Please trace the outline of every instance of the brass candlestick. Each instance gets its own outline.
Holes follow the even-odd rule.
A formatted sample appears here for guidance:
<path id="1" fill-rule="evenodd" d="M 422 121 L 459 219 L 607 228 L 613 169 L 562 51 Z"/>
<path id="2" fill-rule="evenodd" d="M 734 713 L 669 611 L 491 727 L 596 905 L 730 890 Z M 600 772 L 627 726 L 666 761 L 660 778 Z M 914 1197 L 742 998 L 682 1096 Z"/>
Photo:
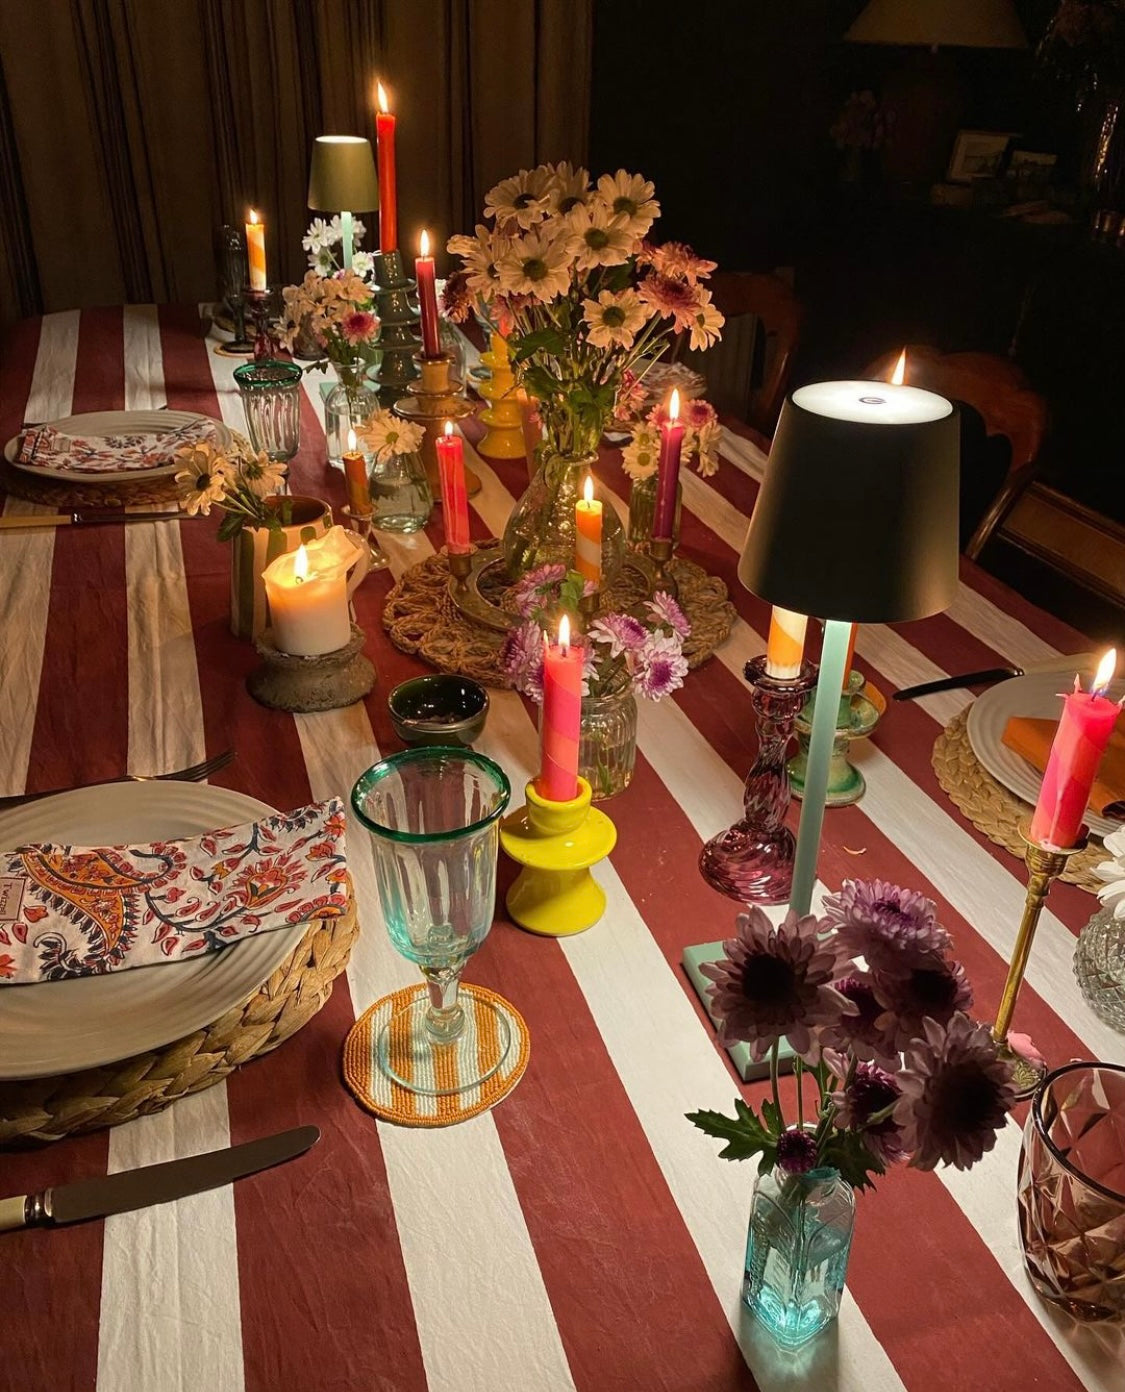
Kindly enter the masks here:
<path id="1" fill-rule="evenodd" d="M 679 589 L 670 569 L 675 547 L 674 541 L 670 538 L 654 538 L 649 541 L 648 553 L 653 565 L 653 593 L 663 591 L 676 598 Z"/>
<path id="2" fill-rule="evenodd" d="M 455 603 L 467 593 L 467 583 L 474 567 L 474 547 L 464 551 L 450 551 L 447 546 L 444 551 L 451 575 L 449 592 Z"/>
<path id="3" fill-rule="evenodd" d="M 390 564 L 388 556 L 383 552 L 374 528 L 373 509 L 363 512 L 355 510 L 349 505 L 343 505 L 339 511 L 348 519 L 353 531 L 364 539 L 367 544 L 370 558 L 370 570 L 387 569 Z"/>
<path id="4" fill-rule="evenodd" d="M 414 360 L 420 371 L 420 379 L 407 385 L 407 395 L 396 401 L 393 410 L 400 417 L 422 424 L 426 431 L 421 450 L 428 482 L 435 501 L 441 498 L 440 474 L 436 446 L 438 435 L 443 434 L 445 420 L 459 420 L 473 414 L 474 406 L 461 394 L 462 384 L 452 373 L 452 355 L 444 353 L 434 357 L 415 355 Z M 465 475 L 468 497 L 476 494 L 481 488 L 480 478 L 466 466 Z"/>
<path id="5" fill-rule="evenodd" d="M 1084 827 L 1078 844 L 1065 849 L 1044 846 L 1030 839 L 1029 826 L 1025 824 L 1019 831 L 1026 844 L 1025 859 L 1028 869 L 1028 885 L 1024 908 L 992 1033 L 1001 1054 L 1012 1066 L 1012 1075 L 1019 1099 L 1031 1096 L 1047 1072 L 1046 1064 L 1017 1053 L 1008 1042 L 1008 1034 L 1039 919 L 1052 883 L 1060 874 L 1073 854 L 1084 849 L 1088 840 Z"/>
<path id="6" fill-rule="evenodd" d="M 600 608 L 601 593 L 600 587 L 588 593 L 584 592 L 580 598 L 578 604 L 583 632 L 588 632 L 591 625 L 597 618 Z"/>

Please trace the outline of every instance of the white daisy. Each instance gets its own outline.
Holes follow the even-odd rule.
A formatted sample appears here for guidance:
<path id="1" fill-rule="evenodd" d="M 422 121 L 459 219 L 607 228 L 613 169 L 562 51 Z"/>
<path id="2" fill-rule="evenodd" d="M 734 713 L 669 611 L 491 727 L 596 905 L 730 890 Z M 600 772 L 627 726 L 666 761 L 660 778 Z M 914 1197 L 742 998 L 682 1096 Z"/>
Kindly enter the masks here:
<path id="1" fill-rule="evenodd" d="M 243 458 L 239 466 L 240 479 L 255 496 L 263 498 L 282 492 L 286 481 L 287 467 L 284 463 L 273 460 L 264 451 Z"/>
<path id="2" fill-rule="evenodd" d="M 627 475 L 634 481 L 640 481 L 651 477 L 658 471 L 660 448 L 660 436 L 658 430 L 648 425 L 641 425 L 636 430 L 630 443 L 622 448 L 622 464 Z"/>
<path id="3" fill-rule="evenodd" d="M 660 207 L 654 196 L 654 184 L 639 175 L 632 175 L 621 169 L 614 175 L 605 174 L 598 180 L 597 191 L 598 196 L 613 215 L 621 220 L 621 224 L 630 235 L 639 238 L 646 236 L 654 221 L 660 214 Z"/>
<path id="4" fill-rule="evenodd" d="M 340 239 L 340 234 L 338 230 L 334 232 L 332 226 L 322 218 L 314 218 L 310 224 L 305 235 L 302 239 L 301 245 L 307 252 L 315 254 L 336 244 Z"/>
<path id="5" fill-rule="evenodd" d="M 335 214 L 329 224 L 332 236 L 331 246 L 342 242 L 343 234 L 341 215 Z M 361 220 L 353 217 L 353 247 L 361 244 L 366 234 L 366 229 Z"/>
<path id="6" fill-rule="evenodd" d="M 210 444 L 204 442 L 196 445 L 187 445 L 176 451 L 174 458 L 180 466 L 175 475 L 175 481 L 179 487 L 181 507 L 190 515 L 209 515 L 212 503 L 222 502 L 231 474 L 230 460 L 216 452 Z"/>
<path id="7" fill-rule="evenodd" d="M 566 215 L 565 222 L 578 241 L 577 266 L 579 270 L 590 270 L 598 266 L 611 266 L 624 264 L 636 248 L 636 241 L 601 202 L 597 201 L 587 206 L 578 206 Z"/>
<path id="8" fill-rule="evenodd" d="M 699 427 L 696 441 L 697 455 L 696 468 L 703 477 L 709 477 L 717 472 L 719 465 L 719 446 L 721 438 L 721 427 L 717 419 Z"/>
<path id="9" fill-rule="evenodd" d="M 485 216 L 494 218 L 500 227 L 515 225 L 526 230 L 542 220 L 550 210 L 551 171 L 544 165 L 532 170 L 522 170 L 516 175 L 502 180 L 486 196 L 484 210 Z"/>
<path id="10" fill-rule="evenodd" d="M 554 213 L 564 215 L 589 203 L 592 193 L 590 188 L 588 171 L 583 167 L 574 168 L 569 161 L 564 161 L 552 167 L 549 195 L 551 209 Z"/>
<path id="11" fill-rule="evenodd" d="M 699 290 L 697 297 L 697 305 L 687 318 L 686 326 L 690 329 L 689 345 L 692 350 L 702 351 L 709 347 L 721 337 L 720 331 L 726 319 L 712 302 L 711 291 Z"/>
<path id="12" fill-rule="evenodd" d="M 618 344 L 627 348 L 631 346 L 636 335 L 648 320 L 649 314 L 633 289 L 620 292 L 602 291 L 596 299 L 584 299 L 583 304 L 583 318 L 587 325 L 587 341 L 595 347 L 610 348 Z"/>
<path id="13" fill-rule="evenodd" d="M 333 274 L 336 268 L 336 263 L 332 251 L 325 245 L 309 255 L 308 262 L 310 268 L 323 276 L 329 276 Z"/>
<path id="14" fill-rule="evenodd" d="M 353 272 L 365 281 L 370 281 L 374 274 L 374 254 L 366 251 L 358 251 L 353 254 L 352 267 Z"/>
<path id="15" fill-rule="evenodd" d="M 390 409 L 376 409 L 359 428 L 357 434 L 365 446 L 377 459 L 416 452 L 420 449 L 425 433 L 425 427 L 397 417 Z"/>
<path id="16" fill-rule="evenodd" d="M 1099 863 L 1095 868 L 1095 874 L 1105 882 L 1097 891 L 1098 896 L 1104 906 L 1113 908 L 1115 919 L 1125 919 L 1125 829 L 1106 835 L 1103 843 L 1106 851 L 1115 858 Z"/>
<path id="17" fill-rule="evenodd" d="M 501 289 L 508 294 L 522 294 L 546 302 L 566 293 L 570 285 L 575 239 L 565 228 L 552 238 L 536 229 L 513 239 L 509 250 L 498 262 Z"/>
<path id="18" fill-rule="evenodd" d="M 486 300 L 490 300 L 499 288 L 499 261 L 510 250 L 511 240 L 499 232 L 493 232 L 483 224 L 476 224 L 475 236 L 460 234 L 451 237 L 447 244 L 447 250 L 461 258 L 466 275 L 469 289 Z"/>

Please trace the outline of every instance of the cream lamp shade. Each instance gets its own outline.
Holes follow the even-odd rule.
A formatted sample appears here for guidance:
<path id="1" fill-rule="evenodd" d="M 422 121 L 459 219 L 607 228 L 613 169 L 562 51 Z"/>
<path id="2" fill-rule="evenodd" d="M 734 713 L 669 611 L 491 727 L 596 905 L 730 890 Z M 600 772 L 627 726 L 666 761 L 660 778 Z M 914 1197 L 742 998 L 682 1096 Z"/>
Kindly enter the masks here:
<path id="1" fill-rule="evenodd" d="M 378 181 L 370 142 L 364 137 L 341 135 L 327 135 L 316 138 L 311 161 L 307 205 L 311 210 L 365 212 L 377 209 L 379 205 Z"/>
<path id="2" fill-rule="evenodd" d="M 845 38 L 849 42 L 924 47 L 1025 48 L 1027 41 L 1012 0 L 870 0 L 846 33 Z"/>

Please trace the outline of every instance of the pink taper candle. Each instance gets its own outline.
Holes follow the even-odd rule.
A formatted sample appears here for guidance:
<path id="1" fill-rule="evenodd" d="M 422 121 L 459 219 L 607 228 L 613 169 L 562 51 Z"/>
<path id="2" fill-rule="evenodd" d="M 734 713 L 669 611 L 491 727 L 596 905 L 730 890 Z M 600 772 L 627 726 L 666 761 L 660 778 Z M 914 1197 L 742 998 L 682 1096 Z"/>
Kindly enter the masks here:
<path id="1" fill-rule="evenodd" d="M 679 392 L 673 389 L 668 408 L 668 419 L 660 425 L 661 437 L 657 491 L 652 535 L 654 539 L 672 539 L 674 535 L 674 525 L 681 450 L 685 427 L 679 420 Z"/>
<path id="2" fill-rule="evenodd" d="M 1104 691 L 1112 678 L 1116 664 L 1116 652 L 1110 649 L 1100 662 L 1091 692 L 1082 692 L 1076 675 L 1074 691 L 1064 697 L 1064 708 L 1051 750 L 1031 824 L 1030 839 L 1040 845 L 1066 850 L 1078 842 L 1098 768 L 1120 712 L 1120 703 L 1106 698 Z"/>
<path id="3" fill-rule="evenodd" d="M 543 703 L 541 727 L 541 766 L 535 789 L 543 799 L 556 802 L 572 801 L 578 794 L 578 769 L 581 714 L 583 654 L 581 647 L 570 645 L 569 618 L 564 615 L 560 622 L 558 644 L 544 643 Z"/>
<path id="4" fill-rule="evenodd" d="M 454 433 L 452 421 L 445 421 L 443 434 L 436 440 L 441 489 L 444 528 L 447 550 L 451 553 L 465 553 L 471 549 L 470 540 L 466 483 L 463 456 L 463 443 L 461 437 Z"/>
<path id="5" fill-rule="evenodd" d="M 415 262 L 422 336 L 422 353 L 425 358 L 437 358 L 441 353 L 439 319 L 436 295 L 435 264 L 433 257 L 429 253 L 429 240 L 427 231 L 422 231 L 420 239 L 420 253 Z"/>

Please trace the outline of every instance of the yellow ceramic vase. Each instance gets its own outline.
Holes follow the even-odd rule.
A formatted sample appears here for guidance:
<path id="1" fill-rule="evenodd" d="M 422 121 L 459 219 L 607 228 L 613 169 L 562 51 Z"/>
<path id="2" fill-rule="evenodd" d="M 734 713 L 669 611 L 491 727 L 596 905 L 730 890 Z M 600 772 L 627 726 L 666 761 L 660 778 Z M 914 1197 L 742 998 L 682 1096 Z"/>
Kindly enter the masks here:
<path id="1" fill-rule="evenodd" d="M 531 932 L 555 938 L 579 933 L 593 926 L 604 915 L 606 894 L 590 873 L 590 867 L 607 856 L 616 844 L 616 830 L 609 817 L 591 805 L 591 787 L 580 776 L 578 797 L 566 802 L 555 802 L 542 798 L 531 781 L 526 786 L 526 805 L 501 822 L 500 838 L 504 851 L 523 868 L 507 894 L 506 905 L 511 920 Z"/>
<path id="2" fill-rule="evenodd" d="M 480 455 L 501 459 L 525 458 L 525 444 L 523 428 L 523 415 L 514 376 L 510 363 L 510 351 L 503 335 L 492 333 L 490 350 L 481 356 L 482 365 L 490 369 L 490 378 L 479 383 L 477 390 L 489 403 L 487 409 L 481 412 L 480 418 L 489 428 L 477 448 Z"/>

